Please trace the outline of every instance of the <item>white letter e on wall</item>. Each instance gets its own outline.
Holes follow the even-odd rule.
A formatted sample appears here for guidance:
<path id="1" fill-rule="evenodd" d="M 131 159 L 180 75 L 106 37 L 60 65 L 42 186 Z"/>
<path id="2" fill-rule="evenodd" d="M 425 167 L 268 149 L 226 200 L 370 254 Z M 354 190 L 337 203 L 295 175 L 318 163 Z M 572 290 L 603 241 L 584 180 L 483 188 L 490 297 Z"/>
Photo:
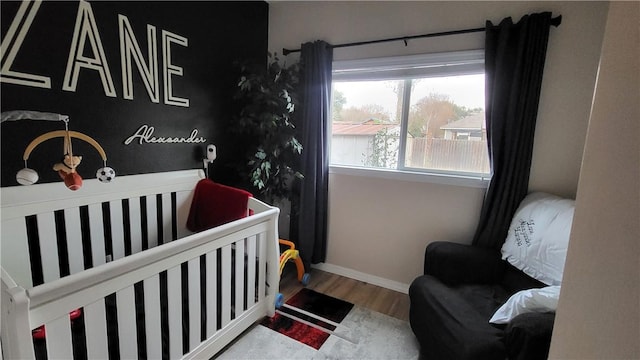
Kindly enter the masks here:
<path id="1" fill-rule="evenodd" d="M 188 47 L 188 39 L 179 35 L 170 32 L 162 29 L 163 66 L 164 84 L 164 103 L 170 105 L 185 107 L 189 107 L 189 99 L 178 97 L 173 94 L 173 87 L 172 76 L 174 75 L 183 76 L 183 68 L 172 63 L 172 59 L 171 44 L 176 44 Z"/>

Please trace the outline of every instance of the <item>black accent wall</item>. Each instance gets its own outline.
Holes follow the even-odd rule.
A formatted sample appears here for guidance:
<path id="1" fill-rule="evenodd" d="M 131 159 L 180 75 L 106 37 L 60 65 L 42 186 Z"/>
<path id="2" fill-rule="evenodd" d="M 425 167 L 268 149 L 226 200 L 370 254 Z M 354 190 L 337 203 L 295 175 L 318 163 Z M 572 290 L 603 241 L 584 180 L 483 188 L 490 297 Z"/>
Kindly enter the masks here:
<path id="1" fill-rule="evenodd" d="M 70 115 L 70 130 L 82 132 L 98 141 L 108 156 L 107 164 L 121 175 L 201 168 L 206 145 L 212 143 L 218 147 L 218 158 L 210 169 L 214 179 L 236 179 L 230 172 L 235 164 L 245 162 L 232 149 L 242 147 L 235 141 L 232 145 L 229 131 L 235 111 L 233 99 L 238 73 L 234 61 L 266 62 L 268 27 L 268 6 L 265 2 L 167 1 L 114 2 L 110 1 L 89 2 L 115 89 L 115 97 L 105 95 L 99 71 L 80 66 L 75 91 L 62 90 L 79 9 L 79 2 L 46 1 L 41 4 L 10 68 L 12 71 L 50 77 L 51 89 L 1 82 L 1 111 L 32 110 Z M 145 60 L 148 56 L 147 24 L 155 26 L 159 77 L 159 103 L 152 102 L 136 64 L 132 65 L 133 100 L 124 99 L 121 60 L 119 14 L 127 17 Z M 20 120 L 1 123 L 1 186 L 16 186 L 15 174 L 25 166 L 22 158 L 26 146 L 37 136 L 50 131 L 65 129 L 62 122 Z M 35 149 L 29 158 L 28 166 L 39 173 L 40 182 L 61 181 L 51 167 L 62 159 L 64 142 L 59 138 L 44 142 Z M 171 89 L 172 96 L 189 100 L 189 107 L 166 104 L 163 67 L 163 30 L 187 39 L 188 45 L 170 44 Z M 104 165 L 96 149 L 82 141 L 73 140 L 74 154 L 83 155 L 83 160 L 77 171 L 85 179 L 94 178 L 96 170 Z M 198 130 L 197 138 L 207 139 L 201 143 L 141 143 L 139 138 L 126 146 L 124 142 L 143 125 L 154 127 L 154 137 L 189 138 L 194 129 Z M 1 1 L 2 46 L 22 2 Z M 85 33 L 85 46 L 80 51 L 89 58 L 97 56 L 89 37 Z M 3 54 L 2 63 L 6 63 L 7 57 Z"/>

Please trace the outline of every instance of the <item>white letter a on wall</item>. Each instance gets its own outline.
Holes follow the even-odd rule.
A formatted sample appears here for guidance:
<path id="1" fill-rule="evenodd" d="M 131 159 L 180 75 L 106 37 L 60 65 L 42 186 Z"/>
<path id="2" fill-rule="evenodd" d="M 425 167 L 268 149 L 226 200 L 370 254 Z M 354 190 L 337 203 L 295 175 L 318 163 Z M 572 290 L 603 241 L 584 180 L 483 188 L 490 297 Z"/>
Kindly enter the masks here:
<path id="1" fill-rule="evenodd" d="M 79 5 L 72 43 L 70 50 L 62 90 L 75 92 L 77 85 L 79 73 L 81 68 L 87 68 L 98 72 L 104 89 L 105 95 L 112 97 L 116 97 L 116 92 L 110 72 L 91 6 L 88 2 L 81 0 Z M 90 47 L 92 54 L 85 56 L 84 51 L 87 40 Z"/>

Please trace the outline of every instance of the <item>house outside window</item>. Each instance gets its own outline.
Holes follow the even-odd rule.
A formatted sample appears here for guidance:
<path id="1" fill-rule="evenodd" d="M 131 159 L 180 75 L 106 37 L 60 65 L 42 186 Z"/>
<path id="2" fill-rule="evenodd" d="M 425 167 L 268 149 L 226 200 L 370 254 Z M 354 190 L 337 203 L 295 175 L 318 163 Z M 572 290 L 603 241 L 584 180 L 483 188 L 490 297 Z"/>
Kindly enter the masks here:
<path id="1" fill-rule="evenodd" d="M 484 106 L 484 55 L 482 50 L 388 58 L 342 61 L 335 61 L 333 66 L 331 166 L 393 170 L 460 176 L 486 177 L 489 172 Z"/>

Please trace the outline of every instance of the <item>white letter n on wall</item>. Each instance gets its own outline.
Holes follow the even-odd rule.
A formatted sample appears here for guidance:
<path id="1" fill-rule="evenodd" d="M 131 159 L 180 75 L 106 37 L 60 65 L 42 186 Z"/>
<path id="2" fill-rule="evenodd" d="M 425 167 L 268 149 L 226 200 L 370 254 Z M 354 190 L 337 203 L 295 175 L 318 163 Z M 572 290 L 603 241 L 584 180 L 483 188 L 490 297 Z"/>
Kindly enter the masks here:
<path id="1" fill-rule="evenodd" d="M 98 71 L 102 82 L 105 94 L 111 97 L 116 97 L 116 92 L 110 72 L 91 6 L 87 1 L 80 0 L 78 10 L 72 43 L 70 50 L 62 90 L 75 92 L 76 90 L 80 68 L 85 68 Z M 85 44 L 88 40 L 93 57 L 89 57 L 84 55 Z"/>
<path id="2" fill-rule="evenodd" d="M 145 62 L 139 45 L 127 17 L 123 15 L 118 15 L 119 23 L 120 47 L 122 71 L 123 91 L 123 98 L 133 100 L 132 65 L 132 57 L 140 73 L 148 94 L 152 102 L 159 103 L 158 68 L 156 34 L 156 30 L 155 26 L 147 25 L 148 63 Z"/>

